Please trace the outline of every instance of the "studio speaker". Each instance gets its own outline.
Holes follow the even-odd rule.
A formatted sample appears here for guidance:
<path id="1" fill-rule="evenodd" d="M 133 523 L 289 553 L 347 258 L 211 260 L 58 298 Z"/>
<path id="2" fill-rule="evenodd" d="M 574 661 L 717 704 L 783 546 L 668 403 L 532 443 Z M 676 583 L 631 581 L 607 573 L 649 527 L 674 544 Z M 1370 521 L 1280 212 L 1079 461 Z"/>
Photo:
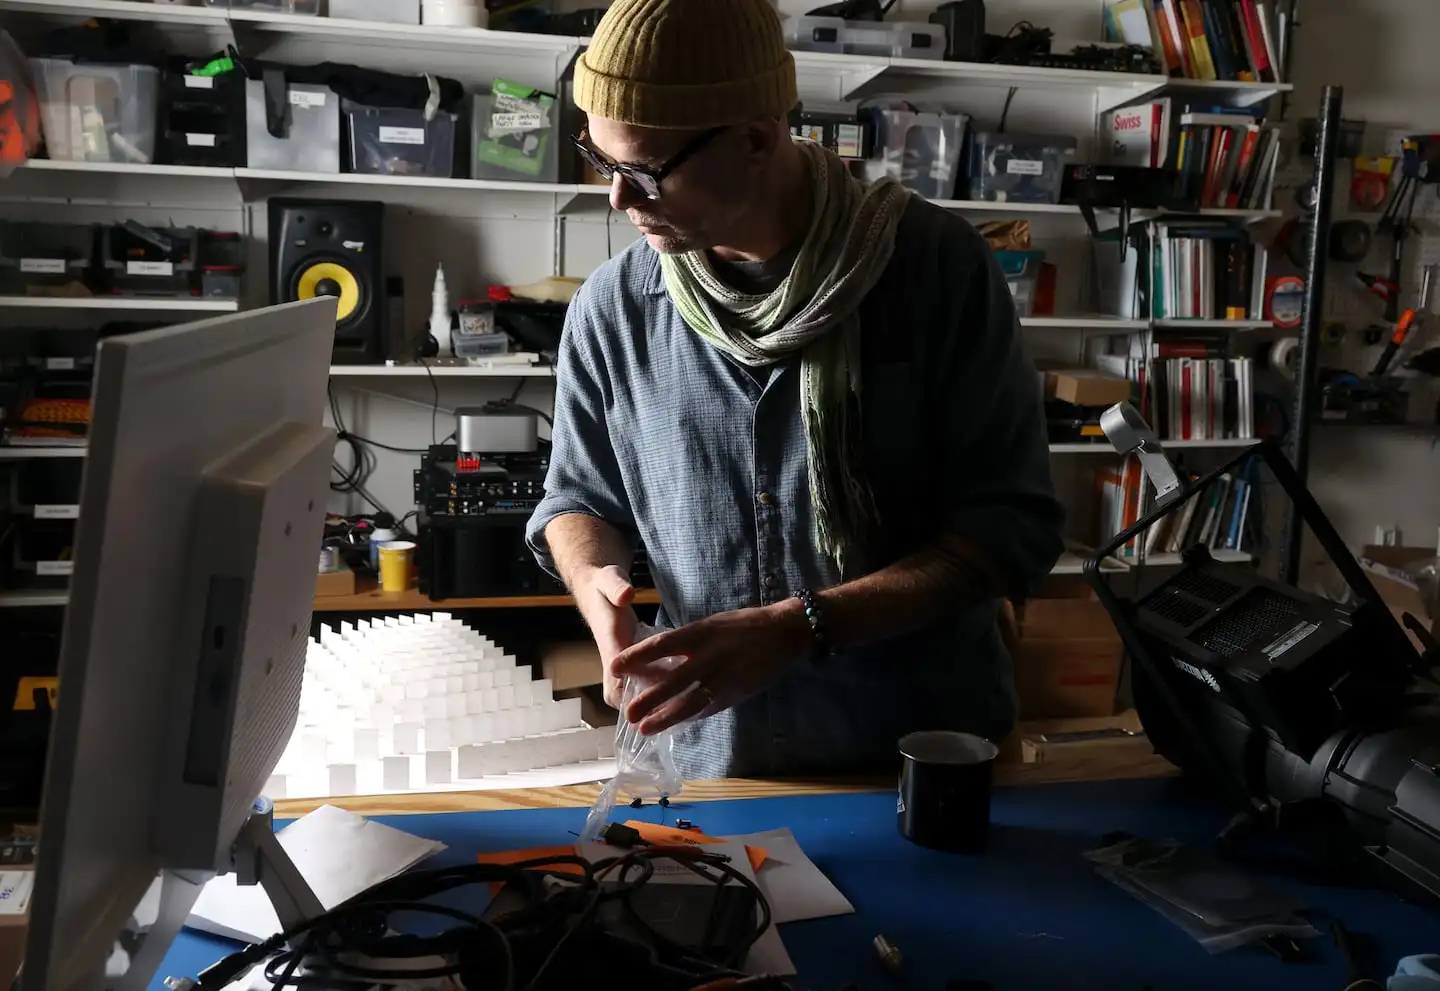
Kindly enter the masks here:
<path id="1" fill-rule="evenodd" d="M 333 360 L 335 364 L 382 363 L 386 357 L 386 317 L 385 280 L 382 273 L 383 203 L 369 202 L 274 199 L 269 200 L 269 246 L 272 304 L 330 295 L 338 298 Z"/>

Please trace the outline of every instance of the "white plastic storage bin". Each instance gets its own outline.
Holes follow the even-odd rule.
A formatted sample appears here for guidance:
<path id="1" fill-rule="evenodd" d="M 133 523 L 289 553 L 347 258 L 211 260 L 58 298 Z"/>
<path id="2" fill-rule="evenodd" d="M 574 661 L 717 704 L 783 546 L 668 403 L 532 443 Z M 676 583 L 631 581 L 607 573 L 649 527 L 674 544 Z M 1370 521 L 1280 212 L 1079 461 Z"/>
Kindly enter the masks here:
<path id="1" fill-rule="evenodd" d="M 881 22 L 847 21 L 840 18 L 815 16 L 801 16 L 788 19 L 785 23 L 788 47 L 797 50 L 888 57 L 943 59 L 946 40 L 944 26 L 918 22 Z"/>
<path id="2" fill-rule="evenodd" d="M 50 159 L 68 161 L 148 163 L 153 162 L 160 72 L 150 66 L 77 63 L 67 59 L 36 58 L 30 62 L 41 110 L 45 141 Z"/>
<path id="3" fill-rule="evenodd" d="M 246 80 L 246 133 L 248 166 L 255 169 L 282 170 L 318 173 L 339 173 L 341 153 L 341 111 L 339 97 L 327 87 L 311 84 L 288 84 L 285 91 L 286 101 L 280 136 L 271 133 L 267 120 L 265 86 L 262 80 Z"/>
<path id="4" fill-rule="evenodd" d="M 333 18 L 361 20 L 413 25 L 419 25 L 421 21 L 421 0 L 329 0 L 328 15 Z"/>
<path id="5" fill-rule="evenodd" d="M 884 173 L 912 190 L 929 199 L 952 199 L 961 174 L 962 152 L 968 118 L 959 114 L 917 112 L 898 110 L 876 110 L 876 116 Z"/>
<path id="6" fill-rule="evenodd" d="M 224 8 L 234 10 L 252 10 L 315 16 L 321 14 L 321 0 L 205 0 L 205 6 Z"/>

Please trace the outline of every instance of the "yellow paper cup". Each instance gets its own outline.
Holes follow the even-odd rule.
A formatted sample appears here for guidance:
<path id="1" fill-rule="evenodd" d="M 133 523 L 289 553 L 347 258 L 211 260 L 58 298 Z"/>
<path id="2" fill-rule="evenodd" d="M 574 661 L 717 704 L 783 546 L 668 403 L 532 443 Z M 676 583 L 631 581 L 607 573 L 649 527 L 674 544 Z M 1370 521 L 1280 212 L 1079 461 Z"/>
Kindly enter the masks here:
<path id="1" fill-rule="evenodd" d="M 381 587 L 384 592 L 405 592 L 409 586 L 413 555 L 416 543 L 408 541 L 394 541 L 381 544 L 379 548 L 379 566 Z"/>

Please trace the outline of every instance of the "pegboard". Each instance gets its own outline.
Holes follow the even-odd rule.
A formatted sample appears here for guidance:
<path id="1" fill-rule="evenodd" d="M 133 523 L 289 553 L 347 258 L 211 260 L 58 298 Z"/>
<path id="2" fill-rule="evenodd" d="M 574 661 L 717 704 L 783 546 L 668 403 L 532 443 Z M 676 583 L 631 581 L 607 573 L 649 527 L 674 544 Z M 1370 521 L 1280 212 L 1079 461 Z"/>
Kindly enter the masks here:
<path id="1" fill-rule="evenodd" d="M 1347 330 L 1339 343 L 1322 343 L 1318 366 L 1367 374 L 1377 363 L 1392 326 L 1384 323 L 1384 303 L 1364 287 L 1356 275 L 1360 272 L 1384 276 L 1389 272 L 1393 240 L 1376 229 L 1384 209 L 1373 211 L 1359 209 L 1351 201 L 1352 160 L 1342 158 L 1337 164 L 1331 223 L 1354 219 L 1370 224 L 1373 237 L 1369 253 L 1360 263 L 1329 261 L 1324 296 L 1324 324 L 1341 324 Z M 1420 185 L 1413 213 L 1414 229 L 1406 243 L 1402 268 L 1400 308 L 1419 307 L 1424 272 L 1428 266 L 1440 265 L 1440 185 Z M 1440 298 L 1431 298 L 1431 311 L 1421 314 L 1423 325 L 1412 333 L 1387 372 L 1409 380 L 1411 395 L 1409 418 L 1413 424 L 1435 424 L 1440 392 L 1436 379 L 1404 369 L 1403 364 L 1418 351 L 1440 345 L 1440 319 L 1434 315 Z M 1299 215 L 1296 193 L 1309 184 L 1314 172 L 1311 157 L 1299 155 L 1297 137 L 1292 133 L 1287 144 L 1287 157 L 1277 175 L 1275 203 L 1291 217 Z M 1387 130 L 1373 135 L 1367 132 L 1363 148 L 1365 156 L 1400 156 L 1401 141 L 1408 131 Z M 1271 252 L 1271 275 L 1291 274 L 1303 277 L 1305 273 L 1277 250 Z M 1385 335 L 1379 344 L 1366 345 L 1363 330 L 1373 325 L 1385 327 Z M 1391 181 L 1392 196 L 1400 181 L 1397 174 Z M 1440 297 L 1440 282 L 1434 295 Z"/>

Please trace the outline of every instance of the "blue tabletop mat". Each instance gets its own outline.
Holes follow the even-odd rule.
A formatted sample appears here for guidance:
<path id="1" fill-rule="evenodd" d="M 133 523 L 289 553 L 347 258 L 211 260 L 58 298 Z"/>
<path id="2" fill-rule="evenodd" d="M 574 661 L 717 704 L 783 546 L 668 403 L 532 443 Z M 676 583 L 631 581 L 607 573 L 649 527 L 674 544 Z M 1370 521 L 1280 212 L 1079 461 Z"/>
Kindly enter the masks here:
<path id="1" fill-rule="evenodd" d="M 856 915 L 782 926 L 782 936 L 800 973 L 795 986 L 812 991 L 836 991 L 850 983 L 861 989 L 905 988 L 942 990 L 951 980 L 982 979 L 998 991 L 1244 989 L 1345 989 L 1346 969 L 1328 937 L 1310 942 L 1322 958 L 1316 963 L 1286 964 L 1256 949 L 1211 955 L 1160 915 L 1099 878 L 1081 854 L 1113 830 L 1208 845 L 1229 815 L 1174 779 L 1000 789 L 995 794 L 991 848 L 983 857 L 941 854 L 913 847 L 896 834 L 894 793 L 711 802 L 623 812 L 625 817 L 670 821 L 682 815 L 713 836 L 785 827 L 855 905 Z M 469 862 L 475 853 L 565 843 L 582 827 L 585 809 L 558 809 L 382 817 L 378 820 L 450 846 L 434 863 Z M 1352 931 L 1372 937 L 1377 958 L 1389 974 L 1400 956 L 1440 950 L 1440 913 L 1401 902 L 1386 892 L 1319 887 L 1286 877 L 1276 879 L 1317 910 L 1317 921 L 1338 916 Z M 193 975 L 234 947 L 223 940 L 186 932 L 176 944 L 156 977 Z M 880 970 L 869 944 L 883 931 L 909 959 L 909 977 L 899 984 Z"/>

